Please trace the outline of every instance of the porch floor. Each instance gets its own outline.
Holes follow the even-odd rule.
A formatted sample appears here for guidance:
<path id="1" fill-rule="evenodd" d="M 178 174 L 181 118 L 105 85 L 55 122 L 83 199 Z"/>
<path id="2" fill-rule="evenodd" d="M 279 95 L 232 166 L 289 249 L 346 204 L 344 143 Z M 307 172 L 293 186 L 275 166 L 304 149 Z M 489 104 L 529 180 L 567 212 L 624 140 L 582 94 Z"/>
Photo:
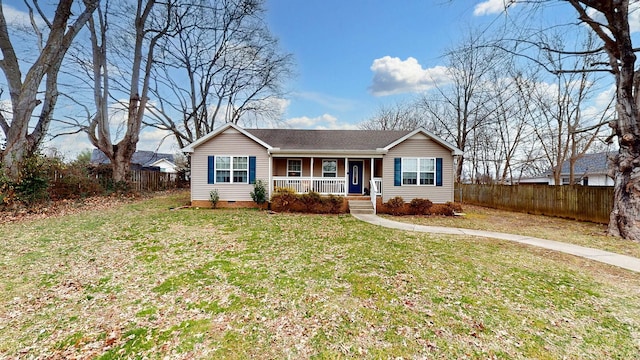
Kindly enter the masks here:
<path id="1" fill-rule="evenodd" d="M 346 196 L 347 201 L 348 200 L 371 200 L 371 197 L 367 195 L 354 194 L 350 194 Z"/>

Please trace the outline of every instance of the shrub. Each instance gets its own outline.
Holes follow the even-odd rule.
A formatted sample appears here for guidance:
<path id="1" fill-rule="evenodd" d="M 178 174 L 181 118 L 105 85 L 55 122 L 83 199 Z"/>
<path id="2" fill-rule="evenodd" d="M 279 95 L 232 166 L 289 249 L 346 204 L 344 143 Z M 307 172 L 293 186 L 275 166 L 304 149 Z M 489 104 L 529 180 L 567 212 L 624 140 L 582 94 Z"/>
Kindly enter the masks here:
<path id="1" fill-rule="evenodd" d="M 276 188 L 275 192 L 271 200 L 272 204 L 272 209 L 276 211 L 291 211 L 291 207 L 296 201 L 296 195 L 291 189 L 285 188 Z"/>
<path id="2" fill-rule="evenodd" d="M 430 200 L 426 199 L 416 198 L 411 201 L 409 205 L 411 210 L 411 213 L 417 215 L 425 215 L 429 214 L 430 208 L 431 208 L 433 204 Z"/>
<path id="3" fill-rule="evenodd" d="M 346 212 L 346 203 L 345 198 L 331 195 L 325 197 L 315 192 L 311 192 L 303 194 L 296 194 L 291 189 L 277 189 L 271 200 L 272 209 L 276 211 L 289 212 L 298 212 L 324 214 L 336 214 Z"/>
<path id="4" fill-rule="evenodd" d="M 458 212 L 459 213 L 463 212 L 463 209 L 461 204 L 460 203 L 452 202 L 447 202 L 446 204 L 453 209 L 454 212 Z"/>
<path id="5" fill-rule="evenodd" d="M 399 196 L 389 199 L 385 205 L 386 208 L 389 213 L 395 216 L 402 215 L 406 213 L 405 207 L 405 203 L 403 198 Z"/>
<path id="6" fill-rule="evenodd" d="M 454 211 L 452 207 L 451 207 L 448 202 L 447 204 L 435 204 L 432 206 L 430 211 L 432 215 L 437 215 L 452 216 L 454 215 Z"/>
<path id="7" fill-rule="evenodd" d="M 328 213 L 335 214 L 346 212 L 346 203 L 344 198 L 333 195 L 329 195 L 329 196 L 325 198 L 325 202 L 328 206 Z"/>
<path id="8" fill-rule="evenodd" d="M 95 195 L 103 194 L 105 191 L 102 187 L 97 179 L 89 176 L 88 168 L 85 164 L 78 162 L 74 162 L 66 166 L 56 169 L 51 177 L 53 180 L 50 184 L 49 192 L 52 199 L 54 200 L 80 198 Z"/>
<path id="9" fill-rule="evenodd" d="M 259 179 L 255 182 L 254 186 L 254 190 L 250 193 L 250 195 L 254 202 L 260 205 L 264 204 L 267 200 L 267 189 L 264 181 Z"/>
<path id="10" fill-rule="evenodd" d="M 301 202 L 304 207 L 304 212 L 315 213 L 322 213 L 322 207 L 323 203 L 322 198 L 319 193 L 311 191 L 312 192 L 305 193 L 298 196 L 298 200 Z"/>
<path id="11" fill-rule="evenodd" d="M 219 193 L 217 189 L 215 189 L 210 191 L 210 201 L 212 205 L 212 208 L 216 208 L 219 201 Z"/>

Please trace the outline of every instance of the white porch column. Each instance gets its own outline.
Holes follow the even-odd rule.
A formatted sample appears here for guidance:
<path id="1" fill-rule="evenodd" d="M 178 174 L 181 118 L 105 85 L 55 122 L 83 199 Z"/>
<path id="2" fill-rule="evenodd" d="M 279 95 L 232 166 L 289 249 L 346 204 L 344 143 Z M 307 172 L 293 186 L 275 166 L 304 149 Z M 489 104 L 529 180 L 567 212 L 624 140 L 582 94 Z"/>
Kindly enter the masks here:
<path id="1" fill-rule="evenodd" d="M 313 181 L 314 173 L 314 157 L 311 157 L 310 162 L 310 184 L 311 190 L 318 192 L 316 191 L 318 190 L 314 189 L 314 179 Z"/>
<path id="2" fill-rule="evenodd" d="M 272 172 L 273 172 L 272 168 L 273 162 L 273 156 L 269 152 L 268 156 L 269 160 L 268 169 L 268 183 L 269 181 L 268 189 L 269 193 L 268 195 L 268 199 L 270 200 L 273 194 L 274 185 L 273 180 L 273 176 Z"/>
<path id="3" fill-rule="evenodd" d="M 370 160 L 370 185 L 369 183 L 370 190 L 370 194 L 371 192 L 371 182 L 373 181 L 374 177 L 374 159 L 373 156 Z"/>
<path id="4" fill-rule="evenodd" d="M 348 159 L 349 158 L 345 157 L 345 179 L 345 190 L 344 188 L 345 196 L 349 195 L 348 194 L 349 185 L 349 181 L 348 164 Z"/>

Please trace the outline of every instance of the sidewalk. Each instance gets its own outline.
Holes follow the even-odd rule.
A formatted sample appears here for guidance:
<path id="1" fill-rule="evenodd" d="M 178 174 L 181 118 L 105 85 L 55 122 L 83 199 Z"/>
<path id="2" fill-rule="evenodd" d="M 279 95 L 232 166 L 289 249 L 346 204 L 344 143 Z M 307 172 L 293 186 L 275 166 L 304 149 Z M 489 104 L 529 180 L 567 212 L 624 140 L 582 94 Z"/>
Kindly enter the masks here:
<path id="1" fill-rule="evenodd" d="M 351 214 L 358 219 L 376 225 L 394 229 L 430 233 L 460 235 L 466 235 L 499 239 L 516 242 L 569 254 L 616 266 L 636 272 L 640 272 L 640 259 L 628 256 L 591 248 L 550 240 L 526 236 L 478 230 L 432 226 L 417 225 L 399 222 L 382 218 L 372 214 Z"/>

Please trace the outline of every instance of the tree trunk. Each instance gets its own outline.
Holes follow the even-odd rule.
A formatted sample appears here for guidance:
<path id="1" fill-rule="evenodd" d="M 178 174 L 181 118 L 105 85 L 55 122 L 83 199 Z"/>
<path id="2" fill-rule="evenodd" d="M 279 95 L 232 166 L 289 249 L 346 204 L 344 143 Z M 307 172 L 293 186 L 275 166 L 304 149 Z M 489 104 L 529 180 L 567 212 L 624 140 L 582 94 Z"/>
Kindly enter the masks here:
<path id="1" fill-rule="evenodd" d="M 455 182 L 457 183 L 461 183 L 461 177 L 463 169 L 463 163 L 464 159 L 463 156 L 459 156 L 458 159 L 456 166 L 456 173 Z"/>
<path id="2" fill-rule="evenodd" d="M 610 171 L 610 175 L 614 180 L 614 206 L 610 216 L 608 231 L 610 235 L 618 236 L 640 242 L 640 166 L 640 154 L 638 140 L 640 137 L 631 135 L 627 133 L 620 138 L 621 147 L 618 155 L 609 163 Z M 619 117 L 628 116 L 623 111 L 619 111 Z M 630 108 L 635 108 L 634 104 L 630 104 Z"/>
<path id="3" fill-rule="evenodd" d="M 114 158 L 111 162 L 112 170 L 112 176 L 114 183 L 120 183 L 128 181 L 128 176 L 130 172 L 130 163 L 131 155 L 127 153 L 131 152 L 131 154 L 136 151 L 134 147 L 133 152 L 129 151 L 124 151 L 119 148 L 114 153 Z"/>
<path id="4" fill-rule="evenodd" d="M 87 0 L 83 1 L 85 8 L 72 23 L 68 24 L 72 11 L 73 0 L 60 0 L 57 5 L 53 21 L 48 22 L 49 32 L 45 46 L 41 48 L 23 79 L 20 69 L 26 60 L 17 57 L 0 1 L 0 49 L 2 56 L 0 63 L 0 69 L 4 74 L 5 79 L 4 84 L 8 89 L 10 96 L 12 117 L 10 122 L 0 113 L 0 128 L 6 137 L 6 145 L 4 150 L 0 152 L 0 157 L 5 173 L 15 181 L 19 180 L 22 163 L 28 157 L 34 154 L 47 133 L 52 117 L 58 96 L 57 87 L 57 77 L 64 57 L 73 40 L 94 11 L 99 1 L 95 0 Z M 35 127 L 30 134 L 29 129 L 36 107 L 43 104 Z M 46 83 L 44 91 L 40 94 L 42 82 L 46 75 Z"/>

